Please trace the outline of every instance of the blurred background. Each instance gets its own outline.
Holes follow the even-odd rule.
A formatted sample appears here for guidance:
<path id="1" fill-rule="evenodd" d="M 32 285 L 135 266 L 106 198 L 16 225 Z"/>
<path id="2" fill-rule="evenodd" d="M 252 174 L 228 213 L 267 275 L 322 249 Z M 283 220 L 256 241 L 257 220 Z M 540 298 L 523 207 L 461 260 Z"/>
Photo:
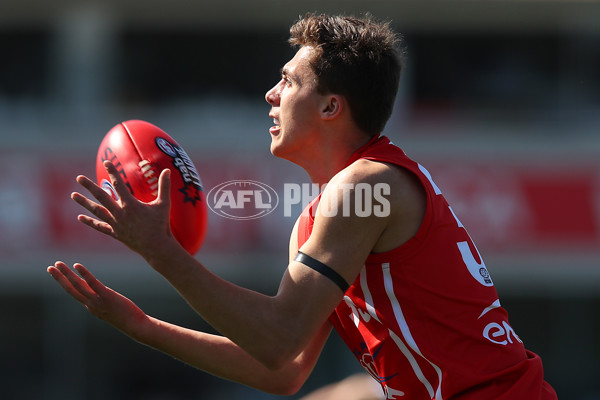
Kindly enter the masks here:
<path id="1" fill-rule="evenodd" d="M 408 58 L 394 115 L 383 132 L 428 169 L 479 247 L 515 329 L 528 348 L 543 356 L 546 377 L 563 400 L 600 400 L 600 345 L 595 335 L 600 331 L 600 28 L 600 3 L 592 1 L 321 1 L 257 0 L 212 1 L 160 0 L 79 1 L 3 0 L 0 4 L 0 389 L 2 399 L 278 399 L 206 374 L 135 342 L 90 315 L 58 287 L 44 269 L 55 260 L 84 263 L 106 284 L 127 295 L 151 315 L 195 329 L 211 331 L 165 281 L 128 250 L 75 222 L 79 210 L 69 198 L 77 174 L 95 175 L 96 149 L 107 130 L 123 120 L 143 119 L 162 127 L 184 147 L 196 164 L 207 190 L 230 179 L 253 179 L 281 191 L 285 182 L 309 182 L 303 171 L 270 155 L 268 128 L 271 124 L 263 94 L 279 80 L 279 68 L 293 55 L 286 43 L 289 25 L 307 11 L 360 14 L 366 11 L 388 21 L 405 36 Z M 235 221 L 210 213 L 208 238 L 197 257 L 225 279 L 273 295 L 287 262 L 287 242 L 294 220 L 280 210 L 253 221 Z M 312 389 L 360 370 L 357 362 L 334 334 L 311 378 L 296 398 Z"/>

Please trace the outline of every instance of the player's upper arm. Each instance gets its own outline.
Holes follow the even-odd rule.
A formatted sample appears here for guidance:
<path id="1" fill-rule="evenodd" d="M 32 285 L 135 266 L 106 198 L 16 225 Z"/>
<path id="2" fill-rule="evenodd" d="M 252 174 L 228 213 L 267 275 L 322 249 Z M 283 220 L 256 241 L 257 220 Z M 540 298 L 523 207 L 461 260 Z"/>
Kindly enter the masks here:
<path id="1" fill-rule="evenodd" d="M 370 252 L 394 248 L 416 232 L 416 228 L 396 230 L 396 226 L 403 226 L 404 215 L 397 210 L 403 208 L 403 202 L 411 203 L 410 197 L 403 196 L 405 184 L 412 185 L 407 172 L 386 164 L 364 160 L 360 160 L 333 178 L 323 192 L 315 215 L 313 229 L 310 237 L 299 250 L 337 273 L 350 285 L 356 279 Z M 273 313 L 282 317 L 281 325 L 285 326 L 285 335 L 291 354 L 282 355 L 283 360 L 295 356 L 294 351 L 299 351 L 307 345 L 308 341 L 327 321 L 330 314 L 343 298 L 344 293 L 336 283 L 325 275 L 294 259 L 297 248 L 297 225 L 290 240 L 290 254 L 291 260 L 282 280 L 276 299 Z M 381 191 L 377 196 L 375 190 Z"/>
<path id="2" fill-rule="evenodd" d="M 352 283 L 360 271 L 366 259 L 376 246 L 382 234 L 394 218 L 393 209 L 396 205 L 391 193 L 393 176 L 397 171 L 385 164 L 361 160 L 344 170 L 333 178 L 323 192 L 316 212 L 313 229 L 310 238 L 299 250 L 326 265 L 344 278 L 348 285 Z"/>

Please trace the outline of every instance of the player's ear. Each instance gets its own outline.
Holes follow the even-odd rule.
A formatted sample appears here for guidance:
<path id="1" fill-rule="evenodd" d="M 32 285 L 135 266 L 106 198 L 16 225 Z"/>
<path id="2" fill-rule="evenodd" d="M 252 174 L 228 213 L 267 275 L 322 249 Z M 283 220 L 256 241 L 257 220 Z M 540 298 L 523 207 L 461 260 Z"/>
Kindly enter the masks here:
<path id="1" fill-rule="evenodd" d="M 321 118 L 328 120 L 333 119 L 340 115 L 344 107 L 344 100 L 342 96 L 334 94 L 331 94 L 325 97 L 324 96 L 324 101 L 321 110 Z"/>

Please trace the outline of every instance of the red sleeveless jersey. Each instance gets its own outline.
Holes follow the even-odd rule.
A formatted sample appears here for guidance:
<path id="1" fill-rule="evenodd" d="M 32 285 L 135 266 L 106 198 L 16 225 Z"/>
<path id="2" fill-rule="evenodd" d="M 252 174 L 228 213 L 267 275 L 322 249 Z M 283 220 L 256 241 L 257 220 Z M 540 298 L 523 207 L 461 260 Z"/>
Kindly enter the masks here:
<path id="1" fill-rule="evenodd" d="M 425 168 L 410 159 L 384 136 L 378 136 L 354 153 L 348 165 L 359 159 L 365 159 L 395 164 L 410 171 L 419 178 L 427 194 L 427 207 L 423 222 L 416 235 L 403 245 L 386 253 L 370 253 L 360 273 L 330 317 L 330 321 L 363 367 L 381 384 L 388 399 L 518 400 L 557 399 L 555 392 L 544 379 L 541 358 L 527 350 L 509 323 L 507 313 L 501 305 L 491 277 L 474 243 Z M 305 209 L 300 218 L 298 230 L 298 244 L 300 249 L 310 235 L 314 221 L 313 216 L 320 197 L 316 197 Z"/>

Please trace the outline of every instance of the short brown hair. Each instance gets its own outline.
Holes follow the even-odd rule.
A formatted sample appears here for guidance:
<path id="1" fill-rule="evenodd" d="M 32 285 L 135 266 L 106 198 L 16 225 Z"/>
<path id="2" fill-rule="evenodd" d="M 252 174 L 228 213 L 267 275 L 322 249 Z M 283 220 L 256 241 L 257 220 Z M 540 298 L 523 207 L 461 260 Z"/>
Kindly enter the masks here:
<path id="1" fill-rule="evenodd" d="M 349 16 L 335 16 L 308 14 L 296 22 L 290 29 L 289 43 L 294 47 L 311 46 L 318 50 L 318 55 L 311 63 L 318 80 L 318 92 L 323 93 L 335 93 L 344 96 L 348 102 L 353 119 L 360 128 L 372 136 L 381 132 L 391 115 L 398 88 L 403 61 L 403 52 L 400 48 L 401 37 L 392 31 L 389 23 L 377 22 L 370 14 L 360 18 Z"/>

